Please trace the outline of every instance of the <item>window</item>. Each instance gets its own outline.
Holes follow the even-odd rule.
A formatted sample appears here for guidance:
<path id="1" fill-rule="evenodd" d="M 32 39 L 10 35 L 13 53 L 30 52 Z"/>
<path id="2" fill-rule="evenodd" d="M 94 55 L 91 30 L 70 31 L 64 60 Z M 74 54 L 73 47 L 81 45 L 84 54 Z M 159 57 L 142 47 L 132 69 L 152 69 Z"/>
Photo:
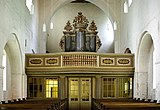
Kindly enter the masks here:
<path id="1" fill-rule="evenodd" d="M 133 1 L 134 0 L 126 0 L 124 3 L 124 13 L 128 13 L 129 9 L 129 8 L 131 5 Z"/>
<path id="2" fill-rule="evenodd" d="M 81 83 L 82 83 L 81 92 L 82 101 L 89 101 L 89 87 L 90 89 L 89 85 L 90 81 L 87 79 L 83 79 Z"/>
<path id="3" fill-rule="evenodd" d="M 31 98 L 44 98 L 42 97 L 51 98 L 58 98 L 58 78 L 50 78 L 34 77 L 29 77 L 28 80 L 28 97 Z"/>
<path id="4" fill-rule="evenodd" d="M 128 97 L 132 97 L 132 78 L 118 78 L 118 82 L 119 82 L 117 86 L 118 86 L 118 96 L 119 98 Z"/>
<path id="5" fill-rule="evenodd" d="M 33 0 L 26 0 L 26 5 L 30 12 L 30 14 L 34 14 L 34 9 Z"/>
<path id="6" fill-rule="evenodd" d="M 5 50 L 3 50 L 3 54 L 2 65 L 4 67 L 3 72 L 3 91 L 6 91 L 6 66 L 7 68 L 6 63 L 6 54 Z"/>
<path id="7" fill-rule="evenodd" d="M 46 98 L 58 98 L 58 79 L 56 78 L 46 78 Z"/>
<path id="8" fill-rule="evenodd" d="M 128 6 L 130 7 L 132 3 L 132 0 L 128 0 Z"/>
<path id="9" fill-rule="evenodd" d="M 129 9 L 127 1 L 125 1 L 124 6 L 124 13 L 128 13 L 128 7 Z"/>
<path id="10" fill-rule="evenodd" d="M 71 101 L 78 101 L 79 91 L 78 84 L 78 80 L 76 79 L 72 79 L 70 82 L 70 93 Z"/>
<path id="11" fill-rule="evenodd" d="M 127 98 L 132 97 L 132 78 L 130 77 L 110 78 L 105 77 L 107 78 L 103 78 L 102 84 L 103 88 L 102 91 L 103 89 L 102 96 L 103 94 L 103 98 Z"/>
<path id="12" fill-rule="evenodd" d="M 43 85 L 42 87 L 43 83 L 43 78 L 28 78 L 28 97 L 32 98 L 35 97 L 43 97 Z"/>
<path id="13" fill-rule="evenodd" d="M 114 78 L 103 78 L 103 97 L 115 97 L 116 85 L 116 79 Z"/>

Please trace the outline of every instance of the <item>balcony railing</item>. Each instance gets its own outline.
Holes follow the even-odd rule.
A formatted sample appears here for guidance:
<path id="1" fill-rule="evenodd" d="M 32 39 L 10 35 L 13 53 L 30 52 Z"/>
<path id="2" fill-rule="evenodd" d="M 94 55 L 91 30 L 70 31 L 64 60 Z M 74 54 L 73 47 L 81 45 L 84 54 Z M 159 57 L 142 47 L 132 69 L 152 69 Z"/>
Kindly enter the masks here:
<path id="1" fill-rule="evenodd" d="M 134 54 L 110 54 L 86 52 L 66 52 L 62 53 L 58 53 L 40 54 L 26 54 L 26 69 L 32 69 L 37 68 L 35 69 L 42 68 L 48 68 L 52 69 L 57 68 L 98 68 L 116 68 L 129 68 L 133 70 L 134 70 Z"/>

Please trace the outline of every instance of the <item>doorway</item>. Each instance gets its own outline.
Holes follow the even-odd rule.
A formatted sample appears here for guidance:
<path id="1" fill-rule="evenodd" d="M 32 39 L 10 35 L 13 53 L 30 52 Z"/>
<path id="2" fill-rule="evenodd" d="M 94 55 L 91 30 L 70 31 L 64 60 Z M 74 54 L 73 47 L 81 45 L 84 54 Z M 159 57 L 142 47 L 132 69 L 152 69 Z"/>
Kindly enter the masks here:
<path id="1" fill-rule="evenodd" d="M 69 110 L 91 110 L 91 78 L 69 78 Z"/>

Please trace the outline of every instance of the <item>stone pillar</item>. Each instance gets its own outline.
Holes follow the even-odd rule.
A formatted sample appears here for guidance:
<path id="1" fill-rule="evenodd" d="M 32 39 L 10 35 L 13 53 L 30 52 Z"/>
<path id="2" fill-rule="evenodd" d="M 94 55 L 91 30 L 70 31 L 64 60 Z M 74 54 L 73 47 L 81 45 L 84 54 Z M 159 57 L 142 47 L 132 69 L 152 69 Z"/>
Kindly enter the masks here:
<path id="1" fill-rule="evenodd" d="M 157 101 L 157 103 L 160 103 L 160 77 L 159 73 L 160 69 L 160 62 L 156 62 L 155 67 L 155 72 L 154 70 L 155 74 L 154 72 L 155 76 L 155 81 L 156 85 L 155 92 L 155 98 Z"/>
<path id="2" fill-rule="evenodd" d="M 134 83 L 133 90 L 134 88 L 133 93 L 133 98 L 137 98 L 135 99 L 139 98 L 138 93 L 138 72 L 135 72 L 134 75 L 134 80 L 133 85 Z"/>
<path id="3" fill-rule="evenodd" d="M 66 86 L 65 83 L 65 76 L 60 76 L 59 81 L 59 97 L 60 99 L 64 99 L 65 97 L 66 90 L 65 87 Z"/>
<path id="4" fill-rule="evenodd" d="M 3 99 L 3 71 L 4 67 L 2 66 L 0 66 L 0 86 L 1 84 L 0 89 L 0 103 Z"/>
<path id="5" fill-rule="evenodd" d="M 11 78 L 12 76 L 11 81 L 12 95 L 12 99 L 17 99 L 22 98 L 22 91 L 21 93 L 22 89 L 22 77 L 21 73 L 11 73 Z"/>
<path id="6" fill-rule="evenodd" d="M 27 78 L 26 74 L 23 74 L 22 77 L 22 85 L 23 83 L 22 87 L 23 89 L 22 94 L 22 98 L 26 98 L 27 96 Z"/>
<path id="7" fill-rule="evenodd" d="M 96 87 L 95 92 L 96 90 L 95 97 L 96 99 L 100 99 L 101 97 L 101 93 L 102 89 L 101 84 L 102 86 L 101 81 L 102 83 L 101 78 L 101 76 L 96 76 Z"/>
<path id="8" fill-rule="evenodd" d="M 137 83 L 136 81 L 135 83 L 137 87 L 136 86 L 137 91 L 136 89 L 137 98 L 144 99 L 146 99 L 148 96 L 148 73 L 146 72 L 138 72 L 137 75 L 137 80 L 136 78 Z"/>

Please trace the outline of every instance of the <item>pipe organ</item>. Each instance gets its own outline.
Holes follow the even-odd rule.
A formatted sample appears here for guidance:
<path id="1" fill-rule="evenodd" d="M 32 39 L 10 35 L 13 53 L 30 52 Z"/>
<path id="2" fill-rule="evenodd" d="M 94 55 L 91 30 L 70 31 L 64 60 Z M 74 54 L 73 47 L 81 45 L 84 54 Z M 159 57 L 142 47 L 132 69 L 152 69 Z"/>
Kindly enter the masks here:
<path id="1" fill-rule="evenodd" d="M 102 45 L 100 40 L 97 34 L 98 32 L 96 31 L 97 29 L 96 25 L 94 21 L 92 21 L 88 29 L 87 28 L 89 23 L 85 16 L 84 17 L 80 11 L 73 21 L 73 25 L 71 25 L 70 21 L 67 22 L 65 27 L 64 28 L 65 31 L 63 31 L 64 36 L 61 38 L 60 45 L 61 49 L 66 52 L 96 52 L 100 47 Z"/>

